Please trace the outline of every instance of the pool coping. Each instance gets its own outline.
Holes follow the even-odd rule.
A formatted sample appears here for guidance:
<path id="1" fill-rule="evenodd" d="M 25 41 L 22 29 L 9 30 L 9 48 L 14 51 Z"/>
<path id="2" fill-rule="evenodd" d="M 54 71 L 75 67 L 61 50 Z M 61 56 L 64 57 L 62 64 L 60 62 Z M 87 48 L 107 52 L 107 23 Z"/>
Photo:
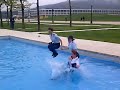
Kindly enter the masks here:
<path id="1" fill-rule="evenodd" d="M 110 61 L 118 63 L 120 63 L 120 56 L 110 55 L 98 52 L 95 52 L 86 50 L 78 49 L 79 54 L 85 56 L 89 56 L 95 58 L 99 58 L 101 60 Z M 6 36 L 0 36 L 0 39 L 7 39 L 20 40 L 20 41 L 25 42 L 32 44 L 41 45 L 42 44 L 43 45 L 47 45 L 47 43 L 45 42 L 37 41 L 24 38 L 14 36 L 8 35 Z M 68 50 L 62 50 L 68 52 L 70 51 Z M 64 47 L 66 47 L 65 45 Z M 109 58 L 111 59 L 108 59 Z"/>
<path id="2" fill-rule="evenodd" d="M 97 41 L 89 40 L 79 39 L 75 39 L 75 41 L 80 52 L 82 54 L 86 52 L 86 55 L 89 51 L 91 56 L 91 52 L 95 54 L 92 56 L 96 56 L 99 54 L 100 55 L 106 56 L 115 57 L 115 60 L 114 61 L 120 62 L 120 44 L 112 43 Z M 0 36 L 3 37 L 7 36 L 9 37 L 13 37 L 20 38 L 26 40 L 24 39 L 31 41 L 42 43 L 46 44 L 50 42 L 51 41 L 49 35 L 42 34 L 38 34 L 34 32 L 29 32 L 19 31 L 4 29 L 0 29 Z M 63 46 L 65 47 L 68 46 L 68 42 L 67 37 L 59 37 L 61 38 L 63 42 Z M 97 55 L 95 55 L 96 53 Z"/>

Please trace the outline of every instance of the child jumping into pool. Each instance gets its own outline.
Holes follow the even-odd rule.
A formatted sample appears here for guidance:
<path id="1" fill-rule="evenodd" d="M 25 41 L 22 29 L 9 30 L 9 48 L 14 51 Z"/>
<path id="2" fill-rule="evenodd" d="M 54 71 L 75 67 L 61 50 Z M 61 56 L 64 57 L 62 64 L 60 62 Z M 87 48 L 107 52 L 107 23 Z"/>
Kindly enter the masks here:
<path id="1" fill-rule="evenodd" d="M 72 54 L 69 58 L 68 66 L 69 65 L 71 67 L 75 68 L 79 68 L 80 66 L 79 61 L 78 52 L 76 50 L 72 50 Z"/>
<path id="2" fill-rule="evenodd" d="M 72 50 L 72 54 L 69 58 L 68 63 L 67 61 L 67 66 L 66 64 L 55 61 L 51 62 L 50 64 L 52 69 L 51 80 L 54 80 L 58 78 L 63 74 L 67 75 L 68 74 L 72 72 L 77 70 L 78 72 L 79 70 L 80 64 L 79 59 L 77 55 L 77 54 L 76 50 Z"/>
<path id="3" fill-rule="evenodd" d="M 77 46 L 75 42 L 73 41 L 75 40 L 72 35 L 70 36 L 68 36 L 68 47 L 66 48 L 62 48 L 62 50 L 67 49 L 71 50 L 69 51 L 71 52 L 73 50 L 77 51 Z M 78 55 L 77 55 L 79 59 L 79 54 L 80 53 L 77 53 Z"/>
<path id="4" fill-rule="evenodd" d="M 53 28 L 48 28 L 48 33 L 49 31 L 50 38 L 52 42 L 49 43 L 48 48 L 53 54 L 51 55 L 54 57 L 56 57 L 58 54 L 56 50 L 56 49 L 60 48 L 60 42 L 62 47 L 62 41 L 59 36 L 55 33 L 53 33 Z"/>
<path id="5" fill-rule="evenodd" d="M 76 50 L 77 52 L 77 46 L 75 42 L 74 43 L 75 38 L 74 40 L 73 36 L 69 36 L 68 39 L 68 48 L 71 50 Z"/>
<path id="6" fill-rule="evenodd" d="M 69 58 L 68 64 L 68 68 L 67 71 L 72 71 L 70 70 L 78 69 L 80 66 L 79 57 L 78 56 L 78 52 L 76 50 L 72 50 L 72 54 Z"/>

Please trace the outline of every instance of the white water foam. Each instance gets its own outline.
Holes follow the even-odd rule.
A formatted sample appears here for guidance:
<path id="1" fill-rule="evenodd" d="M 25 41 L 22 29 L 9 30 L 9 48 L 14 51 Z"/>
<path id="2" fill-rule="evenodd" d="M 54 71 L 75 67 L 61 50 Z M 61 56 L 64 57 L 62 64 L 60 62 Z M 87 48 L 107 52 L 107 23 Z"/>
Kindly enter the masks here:
<path id="1" fill-rule="evenodd" d="M 65 64 L 60 62 L 58 62 L 54 60 L 49 60 L 48 63 L 50 65 L 51 69 L 51 79 L 57 79 L 58 78 L 64 73 L 65 69 Z"/>

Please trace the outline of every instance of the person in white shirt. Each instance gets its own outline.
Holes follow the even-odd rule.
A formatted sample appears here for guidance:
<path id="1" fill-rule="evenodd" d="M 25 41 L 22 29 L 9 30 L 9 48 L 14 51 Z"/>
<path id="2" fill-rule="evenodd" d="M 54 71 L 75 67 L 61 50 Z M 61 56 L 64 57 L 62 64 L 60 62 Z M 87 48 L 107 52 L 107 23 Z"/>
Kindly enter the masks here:
<path id="1" fill-rule="evenodd" d="M 77 46 L 75 42 L 74 43 L 75 38 L 74 40 L 73 36 L 68 36 L 68 47 L 64 47 L 63 49 L 63 47 L 61 48 L 62 50 L 69 49 L 70 51 L 75 50 L 77 50 Z"/>
<path id="2" fill-rule="evenodd" d="M 68 48 L 72 51 L 73 50 L 77 50 L 77 46 L 75 42 L 74 43 L 74 39 L 73 36 L 69 36 L 68 39 Z"/>
<path id="3" fill-rule="evenodd" d="M 74 40 L 73 36 L 68 36 L 68 47 L 66 48 L 61 47 L 63 48 L 61 48 L 62 50 L 67 49 L 71 50 L 70 51 L 74 50 L 77 51 L 77 46 L 75 42 L 74 43 L 75 38 Z M 79 57 L 79 53 L 77 53 L 78 59 Z"/>
<path id="4" fill-rule="evenodd" d="M 72 54 L 69 58 L 68 65 L 70 69 L 71 67 L 74 68 L 78 69 L 80 66 L 79 57 L 78 56 L 78 52 L 76 50 L 72 50 Z"/>
<path id="5" fill-rule="evenodd" d="M 53 33 L 53 29 L 52 28 L 48 28 L 48 33 L 49 31 L 50 38 L 52 42 L 49 43 L 48 48 L 53 54 L 51 55 L 54 57 L 56 57 L 58 54 L 56 50 L 57 49 L 60 47 L 60 42 L 62 47 L 62 41 L 59 36 L 55 33 Z"/>

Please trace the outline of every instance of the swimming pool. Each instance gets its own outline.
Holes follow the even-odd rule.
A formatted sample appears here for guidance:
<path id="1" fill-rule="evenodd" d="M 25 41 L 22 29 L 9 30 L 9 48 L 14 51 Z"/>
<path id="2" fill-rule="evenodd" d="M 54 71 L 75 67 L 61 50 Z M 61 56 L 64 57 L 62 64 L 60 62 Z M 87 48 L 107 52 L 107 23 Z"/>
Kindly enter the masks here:
<path id="1" fill-rule="evenodd" d="M 56 79 L 57 80 L 50 80 L 51 76 L 51 69 L 52 69 L 49 63 L 51 62 L 54 63 L 54 62 L 61 63 L 66 63 L 67 59 L 70 54 L 70 53 L 62 51 L 57 51 L 59 52 L 59 56 L 58 57 L 53 59 L 46 45 L 39 45 L 22 42 L 18 40 L 8 39 L 1 39 L 0 42 L 0 90 L 120 90 L 120 64 L 106 61 L 91 57 L 87 56 L 81 56 L 80 59 L 81 65 L 79 75 L 75 73 L 74 72 Z"/>

